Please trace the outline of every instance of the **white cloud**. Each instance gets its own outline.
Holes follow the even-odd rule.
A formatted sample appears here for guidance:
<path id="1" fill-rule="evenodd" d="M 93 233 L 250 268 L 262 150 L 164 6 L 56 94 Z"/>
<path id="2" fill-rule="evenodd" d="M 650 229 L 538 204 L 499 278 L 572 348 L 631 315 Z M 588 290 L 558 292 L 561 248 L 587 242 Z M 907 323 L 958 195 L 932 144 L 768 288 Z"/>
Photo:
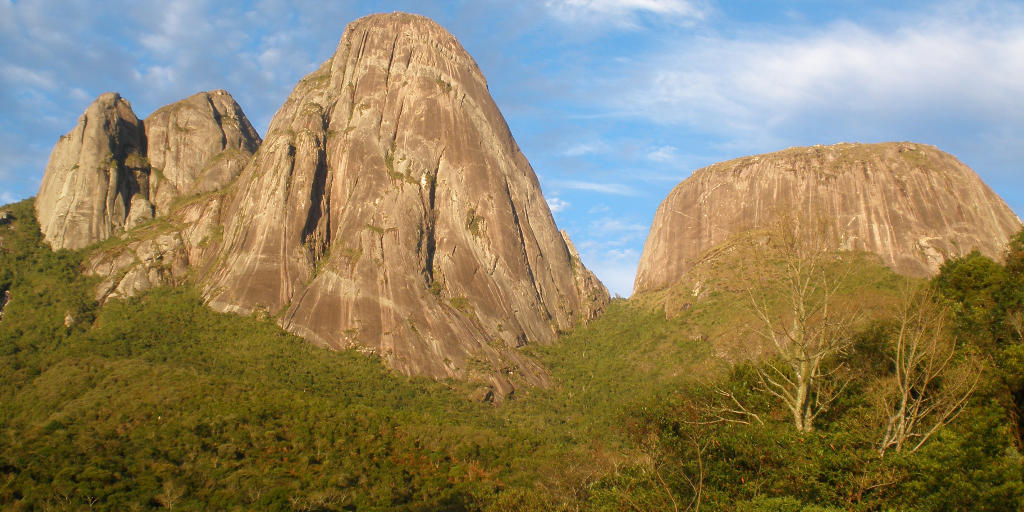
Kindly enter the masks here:
<path id="1" fill-rule="evenodd" d="M 592 24 L 613 25 L 622 28 L 638 28 L 641 15 L 652 15 L 664 20 L 689 22 L 705 19 L 708 10 L 702 5 L 692 1 L 682 0 L 547 0 L 545 5 L 551 15 L 563 22 L 577 24 Z"/>
<path id="2" fill-rule="evenodd" d="M 211 7 L 206 0 L 175 0 L 177 1 L 163 4 L 162 12 L 153 12 L 156 23 L 150 23 L 151 30 L 140 37 L 140 43 L 146 48 L 158 54 L 168 54 L 179 51 L 182 45 L 198 40 L 208 40 L 213 30 L 208 15 Z"/>
<path id="3" fill-rule="evenodd" d="M 51 73 L 42 71 L 38 71 L 15 65 L 8 64 L 0 68 L 0 74 L 5 82 L 45 89 L 51 89 L 55 88 L 55 82 Z"/>
<path id="4" fill-rule="evenodd" d="M 552 213 L 558 213 L 563 211 L 569 207 L 570 203 L 561 199 L 557 197 L 553 197 L 549 199 L 548 198 L 547 203 Z"/>
<path id="5" fill-rule="evenodd" d="M 561 153 L 565 156 L 579 156 L 597 153 L 603 151 L 605 148 L 604 144 L 600 143 L 582 143 L 571 146 Z"/>
<path id="6" fill-rule="evenodd" d="M 622 73 L 630 83 L 620 82 L 614 87 L 630 89 L 616 106 L 620 111 L 662 123 L 687 125 L 705 132 L 718 133 L 750 145 L 788 139 L 785 135 L 800 130 L 827 137 L 823 132 L 866 133 L 865 126 L 880 134 L 906 127 L 924 129 L 929 124 L 967 119 L 989 123 L 1008 123 L 1024 128 L 1024 11 L 1016 5 L 999 4 L 998 14 L 934 9 L 934 17 L 920 16 L 897 29 L 878 29 L 850 23 L 838 23 L 816 31 L 795 35 L 755 33 L 691 39 Z"/>
<path id="7" fill-rule="evenodd" d="M 141 73 L 137 73 L 138 79 L 157 87 L 165 87 L 169 84 L 175 84 L 177 76 L 175 68 L 168 66 L 151 66 Z"/>
<path id="8" fill-rule="evenodd" d="M 631 294 L 640 256 L 639 252 L 633 249 L 609 249 L 607 250 L 599 250 L 587 251 L 581 255 L 581 259 L 586 267 L 595 273 L 612 294 L 627 297 Z"/>
<path id="9" fill-rule="evenodd" d="M 675 147 L 670 145 L 666 145 L 657 148 L 651 151 L 647 154 L 647 159 L 658 162 L 670 162 L 679 158 L 677 153 L 678 149 Z"/>
<path id="10" fill-rule="evenodd" d="M 622 233 L 646 234 L 649 230 L 649 226 L 639 223 L 626 221 L 619 218 L 606 217 L 593 221 L 590 225 L 591 229 L 596 232 L 617 234 Z"/>
<path id="11" fill-rule="evenodd" d="M 13 32 L 16 27 L 16 20 L 14 6 L 11 0 L 0 0 L 0 30 L 7 32 Z"/>
<path id="12" fill-rule="evenodd" d="M 553 180 L 551 184 L 564 188 L 602 193 L 607 194 L 629 196 L 636 196 L 640 194 L 634 189 L 624 184 L 612 183 L 602 183 L 572 180 Z"/>

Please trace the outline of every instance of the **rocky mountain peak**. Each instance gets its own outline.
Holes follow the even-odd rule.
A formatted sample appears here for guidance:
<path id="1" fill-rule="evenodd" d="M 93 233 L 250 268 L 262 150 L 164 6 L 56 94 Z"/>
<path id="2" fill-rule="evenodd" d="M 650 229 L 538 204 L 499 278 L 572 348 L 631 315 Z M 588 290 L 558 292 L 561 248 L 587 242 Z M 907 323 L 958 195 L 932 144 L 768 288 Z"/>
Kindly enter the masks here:
<path id="1" fill-rule="evenodd" d="M 409 374 L 470 379 L 482 384 L 480 396 L 506 397 L 518 384 L 546 384 L 546 371 L 519 350 L 524 344 L 552 342 L 559 333 L 596 316 L 609 301 L 607 290 L 581 262 L 566 234 L 558 231 L 534 173 L 489 94 L 481 70 L 452 35 L 427 18 L 399 13 L 368 16 L 348 25 L 333 57 L 300 81 L 276 115 L 263 142 L 226 91 L 203 92 L 159 109 L 141 123 L 118 95 L 100 97 L 67 140 L 89 140 L 89 152 L 62 139 L 55 150 L 37 205 L 43 218 L 69 219 L 51 230 L 55 246 L 82 247 L 133 227 L 143 212 L 169 218 L 136 230 L 122 242 L 91 253 L 86 270 L 101 277 L 97 298 L 131 296 L 157 285 L 196 281 L 215 310 L 262 314 L 317 344 L 334 348 L 354 347 L 378 355 L 393 368 Z M 76 236 L 71 246 L 60 232 L 91 226 L 98 219 L 112 218 L 104 230 Z M 93 180 L 83 189 L 83 175 Z"/>
<path id="2" fill-rule="evenodd" d="M 148 202 L 149 170 L 145 157 L 145 136 L 142 126 L 128 101 L 115 92 L 109 92 L 101 95 L 87 108 L 72 131 L 59 139 L 50 156 L 36 202 L 38 216 L 45 239 L 55 248 L 78 249 L 118 233 L 153 215 L 152 205 Z"/>
<path id="3" fill-rule="evenodd" d="M 219 189 L 237 176 L 259 146 L 261 139 L 231 95 L 222 89 L 197 94 L 159 109 L 146 118 L 144 123 L 148 148 L 147 155 L 154 172 L 151 198 L 159 214 L 167 213 L 173 200 L 178 197 L 208 192 Z"/>
<path id="4" fill-rule="evenodd" d="M 520 151 L 488 90 L 480 69 L 451 34 L 425 17 L 399 13 L 367 16 L 348 25 L 333 57 L 300 81 L 273 120 L 266 139 L 241 177 L 225 234 L 221 261 L 207 287 L 213 308 L 240 312 L 267 311 L 287 329 L 330 347 L 358 347 L 378 354 L 393 367 L 410 374 L 477 379 L 502 395 L 512 391 L 515 382 L 544 383 L 544 372 L 516 349 L 527 343 L 551 343 L 559 332 L 593 316 L 609 298 L 606 290 L 574 257 L 554 223 L 532 168 Z"/>
<path id="5" fill-rule="evenodd" d="M 954 157 L 931 146 L 902 142 L 875 144 L 842 143 L 831 146 L 795 147 L 780 152 L 736 159 L 700 169 L 673 189 L 658 209 L 640 262 L 634 288 L 635 293 L 664 288 L 678 282 L 706 252 L 741 231 L 766 225 L 783 214 L 795 215 L 803 222 L 818 224 L 844 249 L 876 253 L 892 270 L 912 276 L 933 276 L 945 260 L 977 249 L 989 257 L 1000 258 L 1006 242 L 1022 225 L 1010 208 L 970 169 Z"/>
<path id="6" fill-rule="evenodd" d="M 236 177 L 260 144 L 260 138 L 230 94 L 218 90 L 200 93 L 157 110 L 143 122 L 137 118 L 129 102 L 115 92 L 103 93 L 88 107 L 73 130 L 59 139 L 52 152 L 35 202 L 43 235 L 54 248 L 79 249 L 123 232 L 158 214 L 166 214 L 173 199 L 219 189 Z"/>

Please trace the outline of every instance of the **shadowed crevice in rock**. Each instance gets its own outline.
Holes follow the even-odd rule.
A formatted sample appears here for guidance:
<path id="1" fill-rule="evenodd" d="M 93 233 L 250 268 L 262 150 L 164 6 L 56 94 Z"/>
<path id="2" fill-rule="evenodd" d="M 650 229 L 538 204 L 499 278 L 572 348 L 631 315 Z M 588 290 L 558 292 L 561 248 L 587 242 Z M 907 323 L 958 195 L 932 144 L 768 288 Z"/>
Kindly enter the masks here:
<path id="1" fill-rule="evenodd" d="M 426 187 L 424 192 L 425 200 L 424 209 L 427 213 L 424 220 L 423 236 L 416 250 L 424 249 L 424 272 L 427 286 L 432 290 L 439 289 L 440 284 L 435 285 L 434 266 L 434 259 L 436 248 L 436 226 L 437 212 L 435 206 L 437 179 L 443 153 L 443 148 L 437 162 L 432 172 L 427 173 L 424 177 Z"/>
<path id="2" fill-rule="evenodd" d="M 328 174 L 328 169 L 321 153 L 314 173 L 312 185 L 310 192 L 310 209 L 307 215 L 307 219 L 302 231 L 303 244 L 309 248 L 314 268 L 317 268 L 329 247 L 331 242 L 330 233 L 330 196 L 326 194 Z"/>

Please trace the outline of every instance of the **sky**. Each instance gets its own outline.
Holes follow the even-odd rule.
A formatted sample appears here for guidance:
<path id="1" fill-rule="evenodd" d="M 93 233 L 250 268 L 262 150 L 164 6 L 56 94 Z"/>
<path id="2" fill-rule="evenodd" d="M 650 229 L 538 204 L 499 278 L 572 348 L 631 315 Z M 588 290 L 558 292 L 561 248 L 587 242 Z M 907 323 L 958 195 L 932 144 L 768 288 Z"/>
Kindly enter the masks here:
<path id="1" fill-rule="evenodd" d="M 495 100 L 538 177 L 559 227 L 567 230 L 585 262 L 614 294 L 628 296 L 655 210 L 671 189 L 695 170 L 715 162 L 797 146 L 843 142 L 911 141 L 935 145 L 969 165 L 1021 216 L 1024 207 L 1024 1 L 827 1 L 821 0 L 761 1 L 669 0 L 365 1 L 263 0 L 240 2 L 216 0 L 109 0 L 104 2 L 0 0 L 0 205 L 35 195 L 51 149 L 97 95 L 114 90 L 130 101 L 139 117 L 202 90 L 228 89 L 261 134 L 298 80 L 332 55 L 348 22 L 374 12 L 407 11 L 429 16 L 453 33 L 481 67 Z"/>

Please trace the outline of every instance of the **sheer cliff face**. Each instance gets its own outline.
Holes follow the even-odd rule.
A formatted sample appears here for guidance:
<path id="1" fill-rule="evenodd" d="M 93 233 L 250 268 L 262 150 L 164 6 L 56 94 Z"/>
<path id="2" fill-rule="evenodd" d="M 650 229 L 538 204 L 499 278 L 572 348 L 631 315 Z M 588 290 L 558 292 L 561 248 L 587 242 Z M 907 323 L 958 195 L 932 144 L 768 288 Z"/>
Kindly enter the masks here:
<path id="1" fill-rule="evenodd" d="M 517 379 L 540 384 L 546 379 L 539 367 L 517 353 L 516 346 L 553 341 L 558 331 L 594 315 L 608 299 L 607 292 L 574 256 L 556 228 L 535 175 L 513 139 L 476 64 L 450 34 L 427 18 L 398 13 L 365 17 L 348 25 L 334 57 L 300 82 L 274 118 L 265 141 L 240 178 L 224 240 L 224 252 L 207 290 L 213 308 L 242 313 L 263 310 L 278 317 L 285 328 L 329 347 L 361 346 L 380 355 L 393 367 L 410 374 L 479 378 L 505 393 Z"/>
<path id="2" fill-rule="evenodd" d="M 232 97 L 225 90 L 200 93 L 160 109 L 144 121 L 139 121 L 128 102 L 115 93 L 104 93 L 89 106 L 72 132 L 61 137 L 53 150 L 35 203 L 43 234 L 54 248 L 78 249 L 119 234 L 158 214 L 166 214 L 175 198 L 221 189 L 239 174 L 260 143 L 260 139 Z"/>
<path id="3" fill-rule="evenodd" d="M 61 137 L 51 153 L 36 201 L 36 208 L 43 235 L 53 248 L 78 249 L 117 234 L 141 220 L 152 218 L 152 205 L 148 202 L 149 169 L 145 161 L 145 138 L 140 121 L 136 117 L 129 103 L 116 93 L 105 93 L 91 104 L 71 132 Z"/>
<path id="4" fill-rule="evenodd" d="M 633 293 L 661 289 L 678 282 L 704 252 L 743 230 L 764 225 L 784 213 L 793 214 L 807 222 L 822 223 L 843 249 L 866 251 L 878 254 L 886 265 L 903 274 L 918 276 L 934 275 L 947 258 L 959 256 L 976 249 L 991 257 L 1000 257 L 1008 238 L 1021 227 L 1021 221 L 995 193 L 970 169 L 950 155 L 930 146 L 908 143 L 842 144 L 788 149 L 782 152 L 736 159 L 699 170 L 673 190 L 658 208 L 639 266 Z"/>

